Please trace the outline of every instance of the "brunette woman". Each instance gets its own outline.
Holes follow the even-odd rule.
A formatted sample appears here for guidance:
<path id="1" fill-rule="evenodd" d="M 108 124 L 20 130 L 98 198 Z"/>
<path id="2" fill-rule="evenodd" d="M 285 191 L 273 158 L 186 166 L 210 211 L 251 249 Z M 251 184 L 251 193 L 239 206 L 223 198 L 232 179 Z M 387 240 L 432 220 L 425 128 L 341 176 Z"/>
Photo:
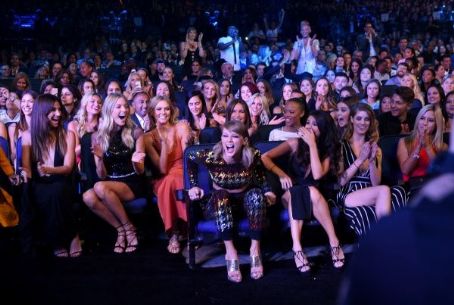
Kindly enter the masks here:
<path id="1" fill-rule="evenodd" d="M 22 131 L 22 145 L 23 153 L 22 157 L 23 169 L 26 173 L 27 179 L 31 179 L 27 192 L 29 196 L 23 196 L 22 204 L 23 211 L 21 219 L 23 226 L 25 252 L 30 251 L 36 234 L 41 232 L 47 245 L 51 247 L 55 256 L 60 257 L 76 257 L 80 255 L 82 250 L 79 239 L 76 233 L 72 204 L 74 199 L 71 178 L 74 167 L 75 135 L 70 131 L 66 132 L 63 127 L 63 106 L 59 99 L 53 95 L 45 94 L 39 96 L 33 105 L 33 110 L 29 130 Z M 41 224 L 38 228 L 33 226 Z"/>
<path id="2" fill-rule="evenodd" d="M 290 225 L 295 263 L 297 268 L 301 272 L 306 272 L 310 270 L 310 265 L 302 250 L 301 237 L 303 222 L 311 219 L 313 215 L 321 224 L 328 236 L 330 245 L 333 264 L 335 268 L 341 268 L 344 264 L 344 255 L 338 239 L 336 235 L 326 200 L 318 189 L 318 181 L 331 171 L 336 176 L 340 157 L 339 143 L 333 118 L 327 113 L 322 111 L 315 111 L 309 115 L 305 127 L 301 127 L 298 132 L 299 138 L 290 139 L 269 151 L 262 156 L 262 160 L 266 168 L 277 175 L 285 192 L 282 198 L 289 211 Z M 290 153 L 290 173 L 286 173 L 271 160 Z"/>

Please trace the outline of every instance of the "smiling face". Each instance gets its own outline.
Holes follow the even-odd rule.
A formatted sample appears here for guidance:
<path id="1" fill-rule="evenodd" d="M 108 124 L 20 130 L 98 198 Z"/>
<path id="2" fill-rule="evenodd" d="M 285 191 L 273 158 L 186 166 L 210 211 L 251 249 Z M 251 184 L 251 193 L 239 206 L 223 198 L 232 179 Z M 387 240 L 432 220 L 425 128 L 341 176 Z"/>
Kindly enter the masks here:
<path id="1" fill-rule="evenodd" d="M 86 108 L 87 113 L 95 115 L 101 114 L 100 113 L 102 109 L 102 99 L 98 96 L 93 94 L 87 103 Z"/>
<path id="2" fill-rule="evenodd" d="M 162 79 L 166 81 L 170 81 L 172 80 L 174 76 L 173 71 L 171 68 L 167 67 L 165 69 L 164 67 L 163 75 Z"/>
<path id="3" fill-rule="evenodd" d="M 25 78 L 19 78 L 17 81 L 16 85 L 17 89 L 22 91 L 26 89 L 27 87 L 27 82 Z"/>
<path id="4" fill-rule="evenodd" d="M 170 120 L 171 116 L 171 107 L 167 100 L 162 100 L 157 103 L 155 108 L 154 111 L 154 115 L 155 119 L 158 124 L 163 125 L 167 124 Z"/>
<path id="5" fill-rule="evenodd" d="M 168 97 L 170 96 L 170 91 L 168 85 L 165 83 L 159 83 L 156 89 L 156 94 L 157 96 Z"/>
<path id="6" fill-rule="evenodd" d="M 430 87 L 427 92 L 427 100 L 429 104 L 439 104 L 441 101 L 441 97 L 439 91 L 434 87 Z"/>
<path id="7" fill-rule="evenodd" d="M 59 102 L 54 102 L 53 108 L 51 110 L 48 114 L 47 116 L 50 127 L 54 128 L 58 128 L 62 118 L 62 110 Z"/>
<path id="8" fill-rule="evenodd" d="M 34 98 L 29 94 L 24 94 L 21 100 L 20 105 L 21 110 L 25 116 L 31 116 L 32 111 L 34 102 Z"/>
<path id="9" fill-rule="evenodd" d="M 114 123 L 119 126 L 122 127 L 126 125 L 127 119 L 129 117 L 130 109 L 128 103 L 124 97 L 120 97 L 115 103 L 113 110 L 111 115 Z"/>
<path id="10" fill-rule="evenodd" d="M 301 119 L 304 115 L 304 111 L 302 111 L 301 106 L 297 104 L 299 103 L 293 102 L 289 102 L 285 105 L 284 110 L 285 126 L 290 127 L 297 127 L 301 126 Z"/>
<path id="11" fill-rule="evenodd" d="M 210 82 L 206 82 L 203 87 L 203 94 L 206 100 L 211 100 L 214 98 L 215 98 L 216 93 L 216 89 L 214 84 Z"/>
<path id="12" fill-rule="evenodd" d="M 192 114 L 196 116 L 200 115 L 200 114 L 202 111 L 202 103 L 201 99 L 197 96 L 192 96 L 188 102 L 188 107 L 191 113 Z"/>
<path id="13" fill-rule="evenodd" d="M 358 111 L 355 115 L 355 116 L 351 118 L 351 121 L 353 125 L 353 129 L 357 134 L 362 135 L 366 135 L 371 125 L 371 119 L 366 111 Z"/>
<path id="14" fill-rule="evenodd" d="M 301 92 L 303 92 L 306 97 L 311 95 L 312 93 L 313 88 L 311 82 L 308 80 L 302 80 L 300 87 Z"/>
<path id="15" fill-rule="evenodd" d="M 448 115 L 448 116 L 452 118 L 454 115 L 454 94 L 450 94 L 447 98 L 445 108 Z"/>
<path id="16" fill-rule="evenodd" d="M 396 117 L 400 117 L 404 116 L 408 112 L 409 106 L 402 98 L 402 97 L 397 94 L 393 94 L 391 102 L 391 112 L 392 116 Z"/>
<path id="17" fill-rule="evenodd" d="M 223 157 L 226 162 L 234 162 L 240 159 L 245 142 L 244 138 L 236 132 L 230 131 L 225 127 L 222 132 L 221 140 L 223 152 Z"/>
<path id="18" fill-rule="evenodd" d="M 253 116 L 260 116 L 260 115 L 263 110 L 263 103 L 261 98 L 260 97 L 256 97 L 252 102 L 249 107 L 249 109 L 252 117 Z"/>
<path id="19" fill-rule="evenodd" d="M 346 104 L 342 102 L 338 102 L 336 106 L 337 108 L 336 119 L 338 126 L 342 128 L 346 126 L 348 123 L 348 122 L 350 115 L 350 109 L 347 104 Z"/>
<path id="20" fill-rule="evenodd" d="M 234 107 L 231 114 L 230 119 L 233 121 L 239 121 L 243 123 L 246 123 L 246 112 L 242 104 L 241 103 L 237 103 Z"/>

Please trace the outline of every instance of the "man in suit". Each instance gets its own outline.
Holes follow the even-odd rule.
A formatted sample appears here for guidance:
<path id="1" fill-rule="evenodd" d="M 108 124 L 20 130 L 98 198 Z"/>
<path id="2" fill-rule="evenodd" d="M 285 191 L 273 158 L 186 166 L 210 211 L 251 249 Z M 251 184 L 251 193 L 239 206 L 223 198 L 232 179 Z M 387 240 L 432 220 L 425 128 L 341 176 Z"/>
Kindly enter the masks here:
<path id="1" fill-rule="evenodd" d="M 134 114 L 132 114 L 131 118 L 136 125 L 141 128 L 145 132 L 150 131 L 149 105 L 150 99 L 149 95 L 143 91 L 137 91 L 133 93 L 132 102 L 131 106 L 132 106 L 134 110 Z"/>
<path id="2" fill-rule="evenodd" d="M 364 28 L 364 33 L 359 35 L 357 38 L 357 47 L 362 53 L 362 59 L 365 63 L 369 57 L 378 55 L 378 51 L 381 45 L 381 40 L 375 31 L 371 22 L 366 22 Z"/>

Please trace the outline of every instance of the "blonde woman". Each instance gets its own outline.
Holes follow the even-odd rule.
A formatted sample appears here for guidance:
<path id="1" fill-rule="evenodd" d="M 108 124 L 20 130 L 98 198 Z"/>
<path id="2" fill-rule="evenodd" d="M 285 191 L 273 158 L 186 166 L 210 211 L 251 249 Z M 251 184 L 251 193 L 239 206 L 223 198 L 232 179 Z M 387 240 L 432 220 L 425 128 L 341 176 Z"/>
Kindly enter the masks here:
<path id="1" fill-rule="evenodd" d="M 111 94 L 105 99 L 102 110 L 103 119 L 99 125 L 98 131 L 92 135 L 92 148 L 95 160 L 97 174 L 102 180 L 96 183 L 93 188 L 83 194 L 83 200 L 90 209 L 117 230 L 117 238 L 114 248 L 115 253 L 133 252 L 139 247 L 135 227 L 130 220 L 124 208 L 124 203 L 145 195 L 145 188 L 139 175 L 140 171 L 139 163 L 143 162 L 145 154 L 140 152 L 135 152 L 135 142 L 142 132 L 141 128 L 136 128 L 130 117 L 129 106 L 125 97 L 120 94 Z"/>
<path id="2" fill-rule="evenodd" d="M 420 108 L 425 104 L 424 97 L 423 93 L 422 92 L 417 81 L 416 76 L 410 73 L 407 73 L 403 76 L 402 81 L 402 86 L 408 87 L 413 90 L 413 91 L 415 95 L 415 100 L 412 104 L 411 108 Z"/>
<path id="3" fill-rule="evenodd" d="M 81 101 L 81 105 L 73 120 L 68 125 L 68 130 L 73 131 L 76 136 L 76 157 L 77 159 L 80 155 L 81 148 L 80 141 L 85 134 L 93 132 L 97 130 L 99 123 L 100 115 L 102 107 L 103 102 L 102 97 L 98 94 L 87 94 L 82 97 Z"/>
<path id="4" fill-rule="evenodd" d="M 414 128 L 410 135 L 400 139 L 398 145 L 397 156 L 402 173 L 404 182 L 406 183 L 412 193 L 419 189 L 425 180 L 428 167 L 437 154 L 447 149 L 447 145 L 443 141 L 443 136 L 444 126 L 443 117 L 440 108 L 430 104 L 423 107 L 419 112 L 416 118 Z"/>
<path id="5" fill-rule="evenodd" d="M 183 189 L 183 153 L 190 141 L 191 137 L 191 132 L 187 123 L 181 122 L 177 122 L 177 110 L 172 103 L 167 97 L 157 96 L 151 100 L 151 112 L 157 125 L 151 131 L 143 135 L 139 141 L 138 147 L 144 147 L 143 151 L 151 160 L 155 167 L 159 169 L 161 176 L 153 181 L 153 188 L 158 200 L 158 206 L 165 230 L 169 237 L 169 243 L 167 249 L 171 254 L 178 254 L 181 249 L 179 241 L 186 231 L 187 220 L 186 207 L 182 201 L 177 200 L 176 195 L 176 190 Z"/>

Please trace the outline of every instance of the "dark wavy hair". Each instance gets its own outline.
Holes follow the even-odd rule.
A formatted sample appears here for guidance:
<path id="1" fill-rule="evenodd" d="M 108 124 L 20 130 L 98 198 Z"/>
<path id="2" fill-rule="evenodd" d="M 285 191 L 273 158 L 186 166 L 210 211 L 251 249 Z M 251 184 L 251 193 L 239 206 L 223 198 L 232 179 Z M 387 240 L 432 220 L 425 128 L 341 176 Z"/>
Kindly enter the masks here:
<path id="1" fill-rule="evenodd" d="M 329 157 L 330 159 L 330 170 L 332 174 L 337 174 L 339 170 L 339 165 L 341 157 L 340 143 L 334 120 L 328 112 L 316 110 L 311 112 L 308 117 L 313 117 L 317 123 L 320 133 L 320 135 L 316 138 L 317 148 L 321 163 L 322 161 Z M 298 139 L 298 148 L 294 156 L 298 164 L 300 164 L 306 168 L 310 165 L 310 150 L 307 144 L 302 139 Z"/>
<path id="2" fill-rule="evenodd" d="M 197 130 L 196 125 L 195 127 L 194 117 L 189 109 L 188 103 L 191 98 L 195 97 L 199 98 L 202 104 L 201 114 L 202 113 L 204 113 L 208 120 L 209 116 L 207 110 L 207 109 L 203 94 L 200 91 L 196 90 L 192 92 L 191 96 L 186 104 L 187 110 L 187 119 L 189 123 L 192 130 Z"/>
<path id="3" fill-rule="evenodd" d="M 43 162 L 48 156 L 50 145 L 52 144 L 51 129 L 49 122 L 48 115 L 53 109 L 55 103 L 58 103 L 62 112 L 64 112 L 64 108 L 60 99 L 53 95 L 49 94 L 42 94 L 44 95 L 39 95 L 34 103 L 31 119 L 30 134 L 31 132 L 31 146 L 33 155 L 32 160 L 39 162 Z M 66 133 L 63 127 L 63 115 L 55 131 L 56 137 L 56 147 L 58 146 L 61 153 L 65 155 L 67 148 L 66 137 Z"/>

